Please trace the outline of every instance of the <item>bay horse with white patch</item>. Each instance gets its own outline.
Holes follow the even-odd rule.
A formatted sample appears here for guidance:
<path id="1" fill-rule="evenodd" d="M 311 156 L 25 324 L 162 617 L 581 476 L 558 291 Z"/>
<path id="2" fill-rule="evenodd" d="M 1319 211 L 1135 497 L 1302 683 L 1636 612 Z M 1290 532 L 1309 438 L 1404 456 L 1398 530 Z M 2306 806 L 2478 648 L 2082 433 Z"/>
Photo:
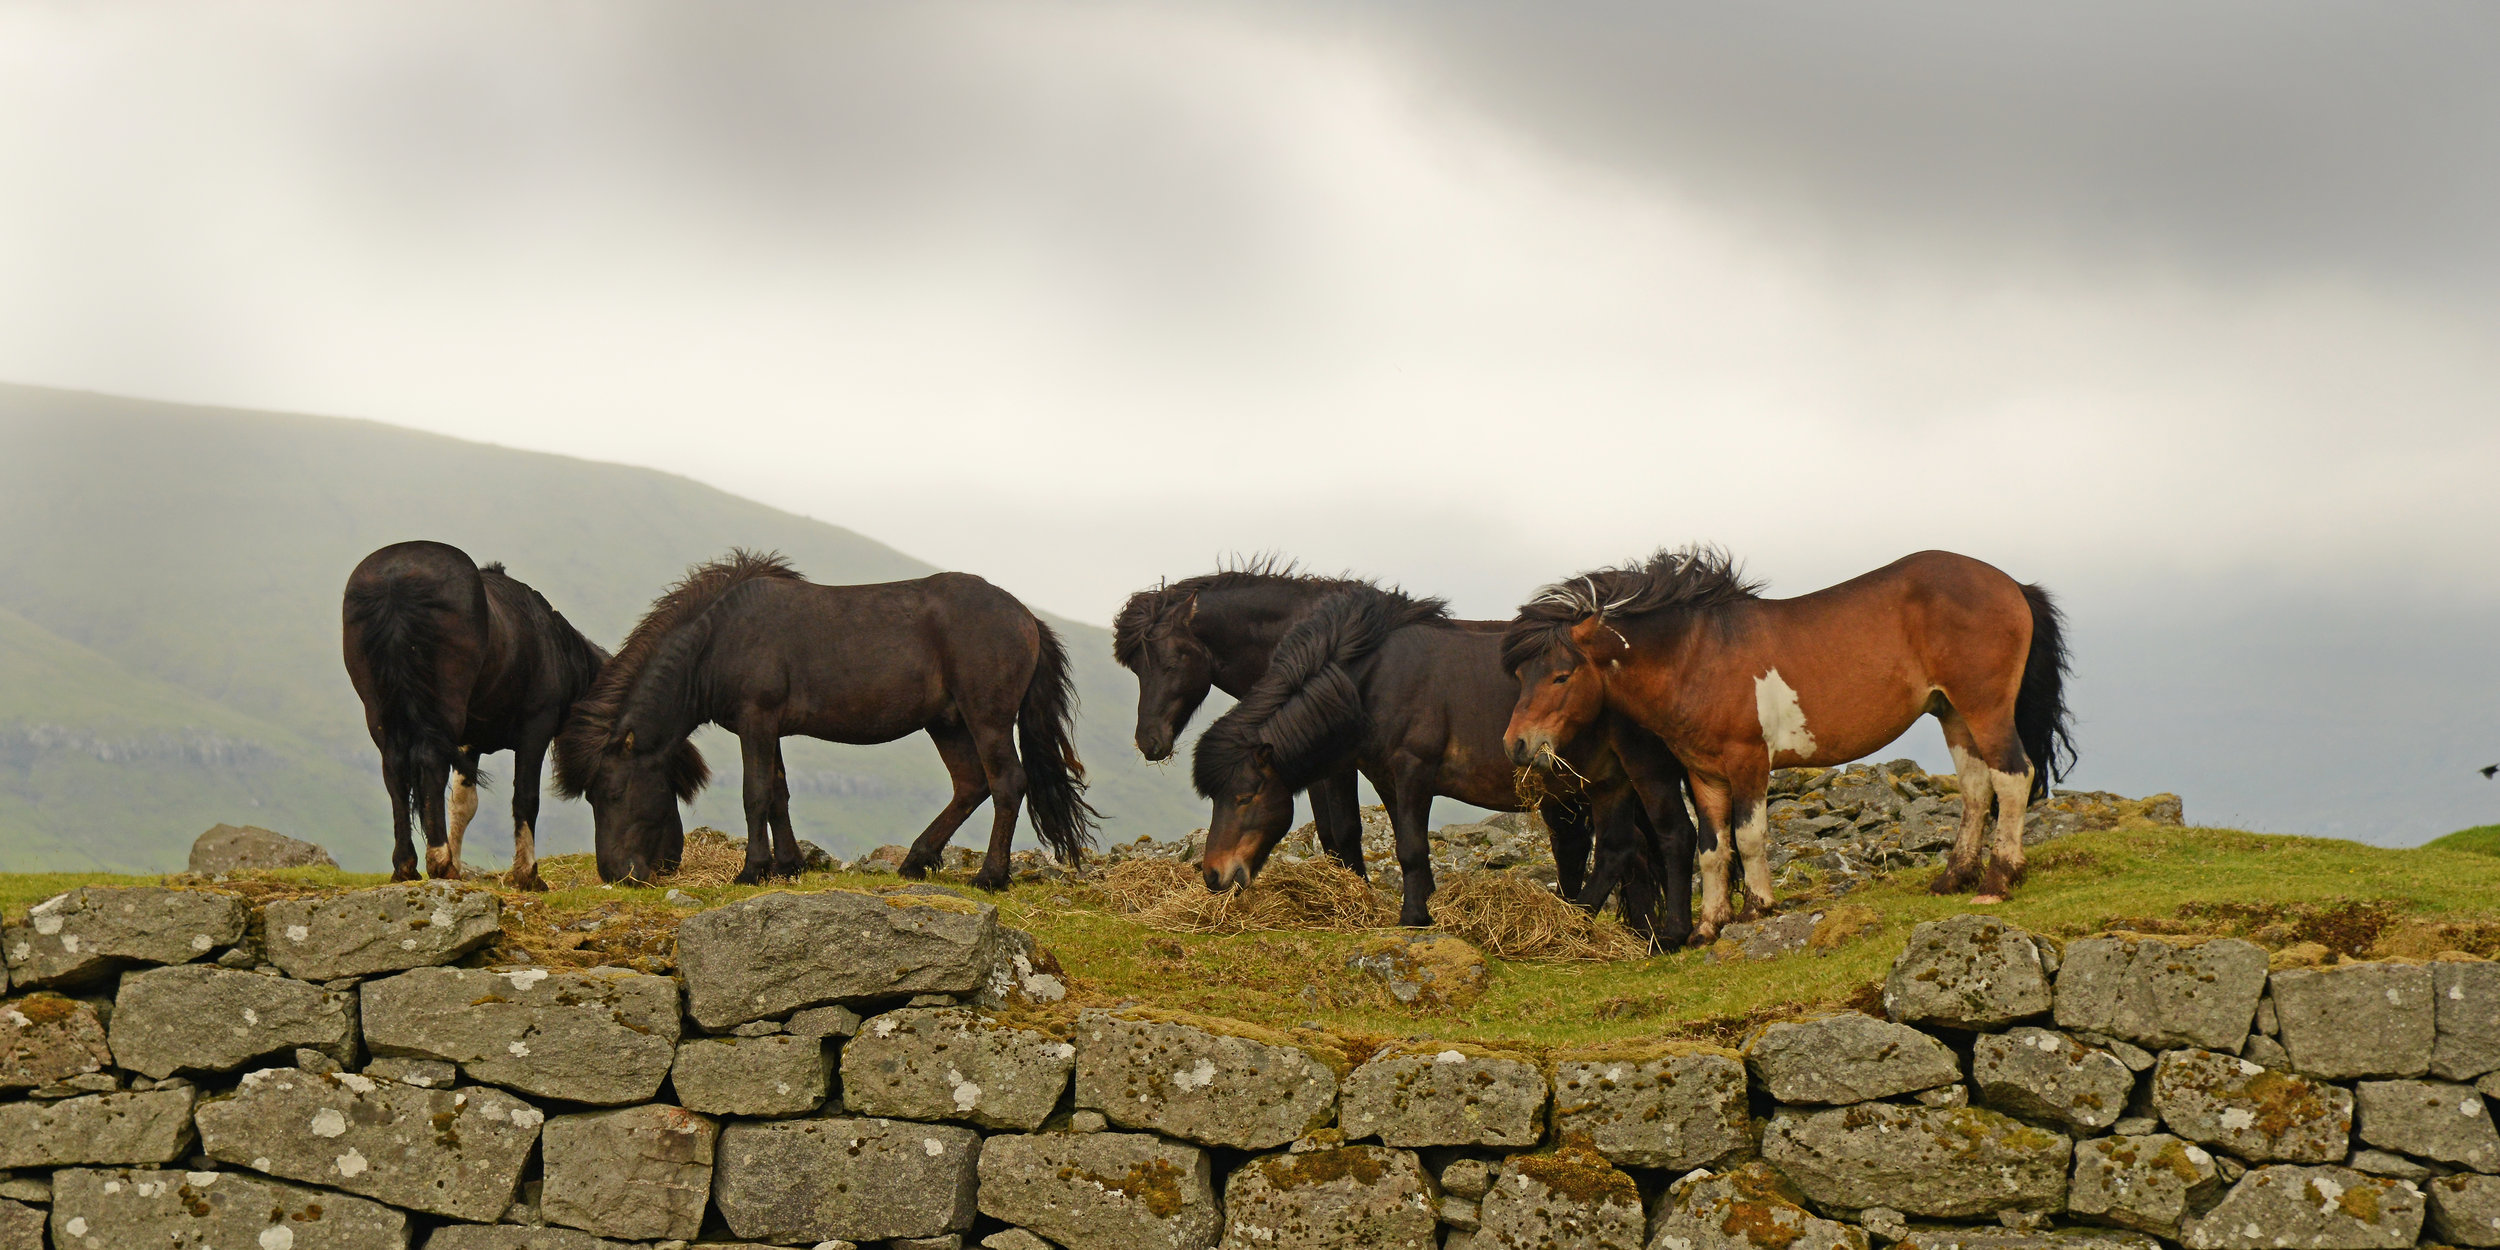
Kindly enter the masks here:
<path id="1" fill-rule="evenodd" d="M 1501 810 L 1522 810 L 1515 770 L 1504 754 L 1501 733 L 1514 689 L 1500 667 L 1500 623 L 1452 621 L 1441 602 L 1353 581 L 1319 599 L 1277 641 L 1266 670 L 1246 695 L 1199 738 L 1193 761 L 1193 783 L 1213 807 L 1201 868 L 1210 891 L 1249 885 L 1290 825 L 1294 794 L 1318 777 L 1356 768 L 1373 783 L 1388 809 L 1402 875 L 1401 925 L 1428 926 L 1434 882 L 1427 831 L 1430 805 L 1438 795 Z M 1680 788 L 1681 772 L 1663 748 L 1615 753 L 1610 742 L 1575 743 L 1568 760 L 1583 784 L 1576 793 L 1550 795 L 1537 804 L 1556 836 L 1558 868 L 1575 876 L 1595 830 L 1597 870 L 1586 883 L 1565 883 L 1592 910 L 1620 887 L 1623 913 L 1632 928 L 1671 946 L 1684 937 L 1693 842 Z M 1577 853 L 1564 845 L 1576 829 Z"/>
<path id="2" fill-rule="evenodd" d="M 1547 765 L 1605 714 L 1619 716 L 1657 736 L 1685 766 L 1701 824 L 1703 907 L 1697 938 L 1707 941 L 1732 919 L 1727 868 L 1731 847 L 1742 856 L 1749 911 L 1772 905 L 1767 842 L 1767 787 L 1773 767 L 1838 765 L 1875 752 L 1926 714 L 1936 717 L 1952 752 L 1964 802 L 1963 824 L 1934 892 L 1951 894 L 1978 885 L 1974 902 L 2001 902 L 2023 875 L 2024 808 L 2070 767 L 2075 754 L 2062 686 L 2068 667 L 2059 614 L 2048 593 L 1972 558 L 1939 551 L 1921 552 L 1827 589 L 1788 600 L 1763 599 L 1723 551 L 1694 548 L 1659 554 L 1642 567 L 1600 570 L 1556 584 L 1522 607 L 1505 640 L 1505 657 L 1517 679 L 1516 703 L 1504 738 L 1514 761 Z M 1997 826 L 1983 872 L 1981 835 L 1993 800 Z"/>
<path id="3" fill-rule="evenodd" d="M 794 733 L 852 745 L 880 743 L 927 732 L 952 778 L 954 795 L 917 839 L 899 870 L 908 878 L 925 877 L 956 830 L 984 800 L 993 806 L 993 830 L 976 888 L 1005 889 L 1012 837 L 1028 799 L 1041 840 L 1071 867 L 1079 864 L 1096 815 L 1083 798 L 1084 770 L 1072 743 L 1073 679 L 1058 637 L 1015 597 L 972 574 L 948 573 L 884 584 L 837 586 L 808 582 L 778 556 L 741 552 L 697 568 L 661 595 L 581 702 L 555 750 L 561 792 L 588 796 L 593 807 L 598 867 L 602 880 L 648 882 L 671 862 L 683 836 L 679 806 L 708 780 L 699 762 L 681 767 L 689 733 L 708 722 L 739 736 L 749 841 L 738 883 L 800 875 L 780 738 Z"/>
<path id="4" fill-rule="evenodd" d="M 535 866 L 534 834 L 544 757 L 574 703 L 588 690 L 608 657 L 529 586 L 509 576 L 500 563 L 480 567 L 455 546 L 414 540 L 383 547 L 362 560 L 348 579 L 342 607 L 345 666 L 363 706 L 393 803 L 393 880 L 415 880 L 419 870 L 410 835 L 412 813 L 425 832 L 427 872 L 438 879 L 459 877 L 462 837 L 477 808 L 480 755 L 513 750 L 514 855 L 508 879 L 518 889 L 545 890 Z"/>

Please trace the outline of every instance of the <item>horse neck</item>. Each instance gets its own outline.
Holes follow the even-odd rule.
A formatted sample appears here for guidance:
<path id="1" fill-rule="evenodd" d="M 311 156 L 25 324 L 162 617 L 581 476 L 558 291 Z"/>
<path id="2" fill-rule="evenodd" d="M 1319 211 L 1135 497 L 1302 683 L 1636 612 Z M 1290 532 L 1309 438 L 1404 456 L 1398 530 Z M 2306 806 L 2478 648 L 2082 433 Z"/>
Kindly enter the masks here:
<path id="1" fill-rule="evenodd" d="M 1201 593 L 1191 631 L 1207 647 L 1215 662 L 1214 685 L 1237 698 L 1246 693 L 1266 671 L 1278 642 L 1309 606 L 1338 587 L 1329 584 L 1283 580 L 1256 586 Z"/>
<path id="2" fill-rule="evenodd" d="M 711 613 L 706 612 L 670 631 L 633 677 L 617 719 L 618 725 L 636 733 L 672 742 L 685 737 L 713 716 L 708 687 L 709 642 L 713 623 Z"/>

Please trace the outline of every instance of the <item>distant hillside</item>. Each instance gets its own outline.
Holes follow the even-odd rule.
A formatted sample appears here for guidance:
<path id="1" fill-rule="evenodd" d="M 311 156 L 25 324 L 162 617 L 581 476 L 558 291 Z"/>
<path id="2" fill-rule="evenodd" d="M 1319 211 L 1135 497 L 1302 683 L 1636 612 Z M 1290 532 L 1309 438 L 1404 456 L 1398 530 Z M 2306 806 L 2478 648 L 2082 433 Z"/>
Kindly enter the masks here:
<path id="1" fill-rule="evenodd" d="M 401 538 L 434 537 L 510 567 L 601 643 L 613 646 L 665 583 L 734 545 L 781 550 L 816 581 L 866 582 L 922 576 L 934 568 L 850 531 L 769 508 L 669 474 L 477 444 L 361 421 L 200 408 L 0 384 L 0 870 L 176 868 L 193 835 L 219 820 L 262 824 L 325 843 L 350 868 L 387 864 L 387 807 L 360 711 L 339 661 L 339 592 L 348 572 L 367 551 Z M 789 751 L 794 819 L 802 835 L 844 852 L 915 835 L 949 794 L 943 769 L 923 736 L 883 747 L 850 748 L 793 739 Z M 1078 736 L 1110 838 L 1167 837 L 1206 821 L 1181 769 L 1147 767 L 1128 744 L 1136 685 L 1109 660 L 1107 630 L 1053 618 L 1075 660 L 1083 705 Z M 694 816 L 740 830 L 735 743 L 714 729 L 701 738 L 717 774 Z M 541 839 L 544 852 L 587 849 L 589 820 L 582 804 L 550 802 Z M 470 843 L 484 860 L 509 853 L 499 784 Z M 499 783 L 509 768 L 507 755 L 489 761 Z M 980 836 L 986 810 L 957 839 Z"/>

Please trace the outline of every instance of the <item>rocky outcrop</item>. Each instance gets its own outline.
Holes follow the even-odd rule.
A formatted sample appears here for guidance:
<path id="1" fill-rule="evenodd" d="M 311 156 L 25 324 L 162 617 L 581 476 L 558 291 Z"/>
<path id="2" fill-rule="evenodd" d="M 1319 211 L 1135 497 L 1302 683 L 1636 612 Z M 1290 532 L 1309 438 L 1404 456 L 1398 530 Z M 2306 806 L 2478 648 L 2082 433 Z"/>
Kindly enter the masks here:
<path id="1" fill-rule="evenodd" d="M 334 897 L 271 901 L 263 908 L 268 961 L 293 978 L 317 982 L 447 964 L 496 939 L 500 933 L 501 902 L 494 893 L 438 880 L 377 888 Z"/>
<path id="2" fill-rule="evenodd" d="M 1343 1085 L 1338 1120 L 1348 1138 L 1376 1138 L 1389 1146 L 1533 1146 L 1543 1137 L 1547 1091 L 1544 1072 L 1525 1057 L 1471 1046 L 1437 1045 L 1387 1049 L 1354 1070 Z"/>
<path id="3" fill-rule="evenodd" d="M 1166 1013 L 1091 1010 L 1080 1013 L 1072 1039 L 1077 1049 L 1074 1085 L 1075 1106 L 1100 1111 L 1113 1125 L 1161 1133 L 1195 1143 L 1255 1150 L 1279 1147 L 1329 1123 L 1337 1104 L 1340 1055 L 1271 1031 Z"/>
<path id="4" fill-rule="evenodd" d="M 0 957 L 5 957 L 11 983 L 19 989 L 77 985 L 98 980 L 133 964 L 180 964 L 204 958 L 242 939 L 251 913 L 242 897 L 213 891 L 148 887 L 111 888 L 83 887 L 33 905 L 23 923 L 0 926 Z"/>
<path id="5" fill-rule="evenodd" d="M 188 860 L 188 872 L 198 876 L 307 867 L 338 868 L 333 856 L 319 845 L 258 827 L 218 824 L 200 835 L 191 847 Z"/>
<path id="6" fill-rule="evenodd" d="M 651 1099 L 671 1069 L 680 1025 L 678 987 L 672 979 L 613 969 L 569 970 L 424 968 L 366 982 L 360 987 L 367 1038 L 376 1054 L 456 1062 L 469 1077 L 529 1095 L 599 1105 L 615 1105 Z"/>
<path id="7" fill-rule="evenodd" d="M 846 890 L 812 894 L 770 893 L 693 915 L 679 924 L 676 950 L 690 1016 L 705 1029 L 718 1030 L 820 1004 L 864 1002 L 930 993 L 969 995 L 981 990 L 998 958 L 1000 937 L 995 907 L 941 894 L 870 895 Z"/>

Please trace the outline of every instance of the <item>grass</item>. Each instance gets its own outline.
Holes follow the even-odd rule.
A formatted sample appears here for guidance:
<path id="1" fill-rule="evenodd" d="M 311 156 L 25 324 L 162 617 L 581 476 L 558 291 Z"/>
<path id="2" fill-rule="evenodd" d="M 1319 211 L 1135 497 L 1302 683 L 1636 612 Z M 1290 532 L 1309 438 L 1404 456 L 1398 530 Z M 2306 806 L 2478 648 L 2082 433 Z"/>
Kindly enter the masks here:
<path id="1" fill-rule="evenodd" d="M 1352 1038 L 1426 1037 L 1547 1048 L 1633 1043 L 1676 1035 L 1733 1040 L 1749 1022 L 1823 1005 L 1866 1004 L 1915 924 L 1973 909 L 1964 897 L 1928 895 L 1928 870 L 1857 888 L 1841 901 L 1876 913 L 1875 927 L 1825 953 L 1713 962 L 1703 950 L 1611 963 L 1489 962 L 1489 988 L 1466 1007 L 1404 1008 L 1347 963 L 1368 934 L 1288 931 L 1211 935 L 1155 931 L 1119 913 L 1085 884 L 1023 884 L 996 898 L 1003 922 L 1032 931 L 1061 961 L 1077 1003 L 1137 1002 L 1287 1028 L 1308 1022 Z M 2029 878 L 2011 901 L 1987 910 L 2034 931 L 2064 939 L 2109 929 L 2238 934 L 2277 949 L 2312 940 L 2348 953 L 2423 954 L 2453 946 L 2486 956 L 2500 951 L 2500 855 L 2438 843 L 2413 850 L 2215 829 L 2137 827 L 2076 835 L 2035 849 Z M 672 924 L 688 910 L 664 902 L 665 889 L 609 888 L 590 882 L 582 856 L 547 860 L 552 894 L 508 895 L 507 943 L 550 963 L 636 962 L 663 967 Z M 157 879 L 95 874 L 0 875 L 0 912 L 15 917 L 29 904 L 75 885 L 146 883 Z M 310 869 L 271 874 L 255 893 L 378 884 L 380 876 Z M 790 889 L 891 888 L 892 876 L 812 874 Z M 762 888 L 700 883 L 685 889 L 708 907 L 763 892 Z M 574 927 L 592 916 L 608 922 L 589 933 Z M 1826 902 L 1810 892 L 1789 905 Z"/>
<path id="2" fill-rule="evenodd" d="M 2435 849 L 2490 856 L 2500 856 L 2500 825 L 2486 825 L 2458 831 L 2427 843 L 2425 849 Z"/>

